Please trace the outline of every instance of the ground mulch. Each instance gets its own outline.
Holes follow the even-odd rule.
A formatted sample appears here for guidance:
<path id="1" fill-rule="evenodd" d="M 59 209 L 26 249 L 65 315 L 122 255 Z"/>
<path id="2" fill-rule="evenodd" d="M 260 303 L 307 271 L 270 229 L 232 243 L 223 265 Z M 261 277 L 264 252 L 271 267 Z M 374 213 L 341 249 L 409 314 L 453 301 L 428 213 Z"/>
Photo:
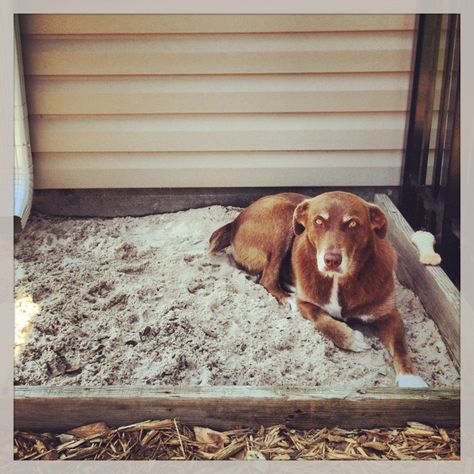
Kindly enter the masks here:
<path id="1" fill-rule="evenodd" d="M 436 427 L 416 422 L 409 422 L 405 428 L 360 429 L 322 428 L 307 430 L 292 429 L 283 425 L 255 428 L 241 428 L 228 431 L 217 431 L 204 427 L 184 425 L 175 419 L 151 420 L 113 429 L 102 422 L 81 426 L 64 433 L 37 433 L 18 431 L 14 432 L 14 458 L 18 460 L 297 460 L 460 460 L 460 430 Z"/>

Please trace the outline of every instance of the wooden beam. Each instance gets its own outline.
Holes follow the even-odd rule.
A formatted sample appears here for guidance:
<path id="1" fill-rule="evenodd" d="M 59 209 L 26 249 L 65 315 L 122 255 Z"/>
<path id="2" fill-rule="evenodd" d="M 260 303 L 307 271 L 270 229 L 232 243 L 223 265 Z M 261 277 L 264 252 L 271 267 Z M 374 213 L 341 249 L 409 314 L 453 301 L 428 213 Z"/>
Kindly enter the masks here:
<path id="1" fill-rule="evenodd" d="M 392 202 L 389 197 L 383 194 L 376 194 L 374 200 L 377 205 L 384 209 L 389 221 L 389 236 L 398 254 L 398 262 L 397 275 L 401 283 L 411 288 L 420 299 L 426 311 L 436 324 L 445 343 L 449 353 L 459 372 L 460 366 L 460 293 L 440 266 L 425 266 L 419 262 L 418 249 L 411 243 L 410 238 L 414 231 Z"/>
<path id="2" fill-rule="evenodd" d="M 112 426 L 118 426 L 148 419 L 177 418 L 184 423 L 203 425 L 218 429 L 228 429 L 238 426 L 257 426 L 283 423 L 291 427 L 306 429 L 321 426 L 340 426 L 350 428 L 393 427 L 405 425 L 407 421 L 414 420 L 440 426 L 459 426 L 460 416 L 459 391 L 440 389 L 408 389 L 386 388 L 355 392 L 345 391 L 318 391 L 306 388 L 259 388 L 239 386 L 181 387 L 137 387 L 119 386 L 90 388 L 76 387 L 35 387 L 17 386 L 15 390 L 14 412 L 16 429 L 39 431 L 61 431 L 87 423 L 103 421 Z"/>
<path id="3" fill-rule="evenodd" d="M 168 212 L 175 212 L 189 209 L 215 205 L 241 207 L 245 207 L 263 196 L 283 192 L 296 192 L 311 196 L 315 196 L 324 192 L 337 189 L 355 193 L 367 200 L 373 201 L 375 193 L 390 193 L 393 199 L 398 199 L 398 188 L 385 186 L 369 187 L 354 187 L 338 186 L 337 188 L 325 186 L 309 187 L 301 186 L 295 187 L 273 186 L 271 187 L 189 187 L 120 188 L 74 189 L 69 188 L 61 189 L 35 189 L 33 203 L 33 211 L 48 215 L 67 216 L 100 217 L 139 216 Z"/>

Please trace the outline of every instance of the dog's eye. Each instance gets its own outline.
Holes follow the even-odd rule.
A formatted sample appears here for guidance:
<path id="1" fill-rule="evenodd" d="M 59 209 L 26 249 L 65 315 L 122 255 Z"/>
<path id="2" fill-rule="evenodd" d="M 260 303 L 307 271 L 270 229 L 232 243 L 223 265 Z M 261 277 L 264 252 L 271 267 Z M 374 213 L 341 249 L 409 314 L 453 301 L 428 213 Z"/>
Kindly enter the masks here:
<path id="1" fill-rule="evenodd" d="M 357 226 L 357 222 L 355 220 L 351 220 L 348 225 L 348 228 L 355 228 Z"/>
<path id="2" fill-rule="evenodd" d="M 315 224 L 320 225 L 324 224 L 323 223 L 323 220 L 320 218 L 316 218 L 315 220 Z"/>

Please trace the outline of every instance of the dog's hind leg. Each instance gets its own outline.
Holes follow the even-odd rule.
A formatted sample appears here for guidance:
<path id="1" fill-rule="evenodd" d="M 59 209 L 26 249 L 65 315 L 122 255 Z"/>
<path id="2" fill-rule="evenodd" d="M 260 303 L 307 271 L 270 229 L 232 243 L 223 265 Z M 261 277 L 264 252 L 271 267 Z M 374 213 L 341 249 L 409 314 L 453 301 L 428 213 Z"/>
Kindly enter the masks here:
<path id="1" fill-rule="evenodd" d="M 291 236 L 290 238 L 283 240 L 279 246 L 273 249 L 272 253 L 269 256 L 268 261 L 263 270 L 259 283 L 263 286 L 277 299 L 280 304 L 286 302 L 290 292 L 283 290 L 281 285 L 282 277 L 281 279 L 283 267 L 288 264 L 286 257 L 291 246 L 292 238 Z"/>
<path id="2" fill-rule="evenodd" d="M 277 299 L 279 303 L 283 303 L 289 295 L 288 293 L 282 290 L 279 282 L 280 276 L 281 257 L 277 256 L 275 257 L 271 257 L 268 263 L 265 267 L 262 273 L 259 283 L 263 286 Z"/>

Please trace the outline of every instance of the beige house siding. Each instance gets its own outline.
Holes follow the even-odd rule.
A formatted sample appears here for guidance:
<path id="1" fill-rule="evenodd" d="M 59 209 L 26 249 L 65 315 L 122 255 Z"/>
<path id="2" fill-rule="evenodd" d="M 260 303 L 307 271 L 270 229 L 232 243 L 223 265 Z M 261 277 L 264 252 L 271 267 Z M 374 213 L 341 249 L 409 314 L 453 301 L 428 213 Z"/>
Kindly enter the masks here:
<path id="1" fill-rule="evenodd" d="M 416 15 L 25 15 L 21 23 L 36 188 L 186 187 L 259 186 L 399 185 L 407 115 Z"/>

